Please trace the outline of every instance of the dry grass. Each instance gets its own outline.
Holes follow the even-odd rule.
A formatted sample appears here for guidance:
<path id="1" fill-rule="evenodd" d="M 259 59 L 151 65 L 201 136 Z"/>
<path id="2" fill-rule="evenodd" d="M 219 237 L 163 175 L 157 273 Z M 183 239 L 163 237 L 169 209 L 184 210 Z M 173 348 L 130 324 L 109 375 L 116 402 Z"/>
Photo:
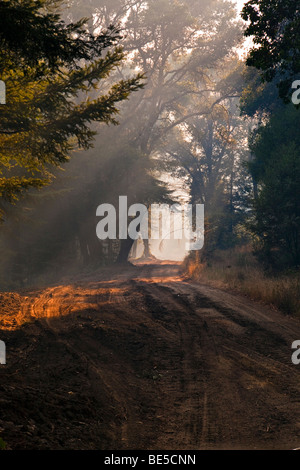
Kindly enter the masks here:
<path id="1" fill-rule="evenodd" d="M 251 252 L 250 246 L 226 251 L 219 251 L 214 254 L 214 259 L 209 263 L 202 263 L 199 258 L 194 261 L 189 260 L 186 264 L 186 271 L 188 276 L 208 283 L 216 287 L 224 288 L 228 288 L 244 294 L 255 300 L 268 304 L 278 309 L 288 315 L 296 315 L 300 317 L 300 276 L 295 274 L 270 277 L 265 274 Z"/>

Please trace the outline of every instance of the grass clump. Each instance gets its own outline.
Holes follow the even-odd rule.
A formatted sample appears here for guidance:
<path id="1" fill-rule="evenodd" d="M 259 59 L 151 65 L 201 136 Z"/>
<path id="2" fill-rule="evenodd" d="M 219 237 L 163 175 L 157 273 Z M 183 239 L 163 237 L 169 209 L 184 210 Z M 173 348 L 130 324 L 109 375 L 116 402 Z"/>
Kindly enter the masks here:
<path id="1" fill-rule="evenodd" d="M 273 275 L 266 273 L 258 262 L 253 254 L 250 246 L 245 246 L 227 250 L 217 250 L 210 256 L 208 260 L 202 261 L 199 252 L 193 259 L 189 258 L 185 264 L 185 272 L 188 277 L 217 287 L 230 289 L 246 295 L 252 299 L 269 305 L 276 308 L 286 315 L 300 316 L 300 276 L 298 272 L 285 273 Z"/>

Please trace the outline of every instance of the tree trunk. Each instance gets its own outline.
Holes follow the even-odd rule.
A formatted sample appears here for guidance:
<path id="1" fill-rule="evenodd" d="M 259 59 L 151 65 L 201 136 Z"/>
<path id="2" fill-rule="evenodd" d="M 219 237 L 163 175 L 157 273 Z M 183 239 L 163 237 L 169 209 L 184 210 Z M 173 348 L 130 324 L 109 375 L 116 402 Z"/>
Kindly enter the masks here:
<path id="1" fill-rule="evenodd" d="M 132 258 L 135 259 L 137 258 L 137 251 L 138 241 L 135 241 L 132 248 Z"/>
<path id="2" fill-rule="evenodd" d="M 117 264 L 131 264 L 128 260 L 129 255 L 132 247 L 135 241 L 130 238 L 128 238 L 128 239 L 120 241 L 120 251 L 118 257 L 116 261 Z"/>
<path id="3" fill-rule="evenodd" d="M 144 239 L 146 240 L 143 240 L 144 245 L 144 249 L 143 258 L 147 259 L 147 258 L 151 257 L 150 244 L 148 239 Z"/>

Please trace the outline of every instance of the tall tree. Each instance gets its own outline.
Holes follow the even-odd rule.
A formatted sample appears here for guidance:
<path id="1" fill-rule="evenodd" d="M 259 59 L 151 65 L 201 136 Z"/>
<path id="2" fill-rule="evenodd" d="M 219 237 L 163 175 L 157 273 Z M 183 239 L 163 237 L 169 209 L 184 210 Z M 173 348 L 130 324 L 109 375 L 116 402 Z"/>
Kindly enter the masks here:
<path id="1" fill-rule="evenodd" d="M 260 126 L 252 136 L 251 148 L 255 158 L 251 164 L 250 169 L 259 185 L 259 192 L 254 204 L 254 219 L 251 226 L 258 240 L 258 253 L 263 261 L 269 266 L 278 269 L 300 265 L 300 221 L 299 200 L 300 196 L 299 189 L 300 177 L 299 130 L 300 114 L 293 106 L 289 105 L 279 112 L 273 114 L 267 124 Z"/>
<path id="2" fill-rule="evenodd" d="M 122 28 L 122 43 L 126 56 L 126 66 L 115 69 L 108 79 L 112 83 L 127 79 L 136 72 L 145 73 L 147 79 L 146 86 L 120 105 L 120 124 L 116 129 L 101 130 L 96 138 L 95 149 L 89 152 L 89 168 L 84 162 L 84 154 L 74 161 L 73 186 L 72 193 L 75 198 L 70 198 L 70 206 L 59 208 L 65 214 L 61 217 L 53 201 L 54 210 L 60 220 L 68 220 L 61 232 L 54 252 L 66 253 L 71 246 L 75 258 L 81 250 L 80 258 L 92 262 L 100 263 L 104 261 L 101 248 L 95 241 L 96 207 L 104 201 L 117 205 L 119 195 L 128 195 L 129 203 L 137 202 L 146 204 L 168 201 L 168 194 L 160 181 L 162 171 L 163 157 L 172 147 L 166 148 L 166 143 L 174 137 L 180 143 L 179 131 L 182 127 L 199 123 L 218 111 L 231 97 L 236 95 L 236 89 L 230 86 L 230 81 L 221 89 L 216 89 L 214 77 L 216 68 L 221 69 L 222 64 L 242 38 L 241 25 L 237 19 L 235 7 L 231 2 L 219 0 L 179 0 L 116 0 L 112 1 L 94 0 L 85 3 L 74 0 L 69 2 L 72 7 L 70 11 L 64 13 L 64 18 L 77 18 L 83 15 L 93 17 L 93 22 L 88 25 L 90 33 L 96 34 L 109 24 L 119 22 Z M 40 261 L 47 258 L 47 265 L 56 263 L 57 254 L 51 262 L 47 254 L 51 252 L 46 247 Z M 44 216 L 40 220 L 49 236 L 53 230 Z M 76 184 L 86 172 L 88 184 Z M 113 256 L 108 257 L 115 259 L 115 242 L 110 245 Z M 121 247 L 122 259 L 127 257 L 126 249 Z M 65 190 L 63 178 L 57 191 Z M 34 246 L 32 251 L 40 258 Z M 97 89 L 92 96 L 97 98 Z M 78 239 L 81 247 L 78 252 Z M 27 239 L 30 246 L 30 235 Z"/>
<path id="3" fill-rule="evenodd" d="M 0 196 L 2 200 L 12 202 L 18 199 L 19 194 L 32 187 L 40 187 L 51 181 L 51 166 L 57 166 L 69 160 L 71 150 L 78 148 L 88 149 L 96 132 L 90 127 L 93 121 L 116 124 L 117 105 L 141 87 L 141 75 L 112 83 L 107 80 L 112 71 L 123 63 L 124 57 L 121 47 L 115 47 L 120 38 L 118 31 L 112 27 L 106 32 L 95 37 L 85 31 L 83 20 L 73 25 L 66 25 L 57 14 L 47 13 L 48 1 L 31 1 L 19 2 L 14 0 L 0 3 L 2 10 L 1 22 L 7 20 L 9 27 L 5 26 L 0 36 L 2 51 L 0 65 L 1 77 L 6 83 L 7 96 L 6 105 L 0 107 Z M 23 34 L 25 38 L 23 44 L 19 37 L 22 12 L 25 19 Z M 92 100 L 90 93 L 101 84 L 102 93 Z M 104 54 L 106 47 L 114 47 Z M 35 41 L 39 46 L 33 47 Z"/>
<path id="4" fill-rule="evenodd" d="M 291 86 L 293 81 L 300 76 L 300 38 L 299 34 L 300 26 L 300 12 L 298 0 L 249 0 L 243 8 L 242 16 L 244 20 L 248 22 L 248 26 L 244 35 L 253 37 L 255 47 L 252 48 L 247 59 L 247 65 L 256 67 L 261 73 L 264 80 L 272 81 L 275 77 L 278 81 L 280 96 L 286 100 L 288 100 L 292 90 Z"/>
<path id="5" fill-rule="evenodd" d="M 248 131 L 248 122 L 241 118 L 238 106 L 238 98 L 241 94 L 243 85 L 243 65 L 236 58 L 222 63 L 222 66 L 214 71 L 214 78 L 210 80 L 208 87 L 211 91 L 209 97 L 201 93 L 197 98 L 193 96 L 190 108 L 195 110 L 195 116 L 189 118 L 176 133 L 181 135 L 181 140 L 174 135 L 166 142 L 165 151 L 168 161 L 172 163 L 175 175 L 185 179 L 189 188 L 192 203 L 205 204 L 206 222 L 207 230 L 205 246 L 208 252 L 218 247 L 227 247 L 235 241 L 234 228 L 241 220 L 242 209 L 244 204 L 242 193 L 250 188 L 246 173 L 245 164 L 249 156 L 247 141 Z M 204 109 L 208 111 L 202 115 L 197 115 L 197 109 Z"/>
<path id="6" fill-rule="evenodd" d="M 288 100 L 292 91 L 292 83 L 300 74 L 300 57 L 299 50 L 300 38 L 299 27 L 300 15 L 298 2 L 293 0 L 284 2 L 280 0 L 270 2 L 260 0 L 248 2 L 243 11 L 244 19 L 250 21 L 245 35 L 253 35 L 255 47 L 251 50 L 247 62 L 248 66 L 255 66 L 264 82 L 259 82 L 259 76 L 254 69 L 250 67 L 247 77 L 247 85 L 244 91 L 241 102 L 242 112 L 258 118 L 256 127 L 250 136 L 250 147 L 253 157 L 249 169 L 257 187 L 256 196 L 253 202 L 253 216 L 250 226 L 255 236 L 258 254 L 266 266 L 278 269 L 300 265 L 300 229 L 299 206 L 299 140 L 298 136 L 299 112 Z M 279 94 L 283 101 L 278 101 L 278 87 Z"/>
<path id="7" fill-rule="evenodd" d="M 70 68 L 78 68 L 81 60 L 91 61 L 100 56 L 102 51 L 116 42 L 120 37 L 115 27 L 110 26 L 108 30 L 97 35 L 93 35 L 86 27 L 87 18 L 82 18 L 77 22 L 66 24 L 62 19 L 58 9 L 64 0 L 0 0 L 0 44 L 1 48 L 0 67 L 0 74 L 4 73 L 8 67 L 21 69 L 25 72 L 39 76 L 49 75 L 51 72 L 55 74 L 59 68 L 66 66 Z"/>

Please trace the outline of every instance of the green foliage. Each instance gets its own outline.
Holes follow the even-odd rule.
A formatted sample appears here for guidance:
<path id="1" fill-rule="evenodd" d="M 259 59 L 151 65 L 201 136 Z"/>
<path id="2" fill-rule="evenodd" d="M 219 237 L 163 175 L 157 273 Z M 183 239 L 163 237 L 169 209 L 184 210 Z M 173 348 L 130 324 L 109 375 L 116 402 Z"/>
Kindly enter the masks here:
<path id="1" fill-rule="evenodd" d="M 259 117 L 259 124 L 250 136 L 250 145 L 254 160 L 248 165 L 256 187 L 252 218 L 249 225 L 254 234 L 257 247 L 257 254 L 267 267 L 278 270 L 300 266 L 300 215 L 299 208 L 300 156 L 299 152 L 300 140 L 299 136 L 300 114 L 296 107 L 288 103 L 292 89 L 292 83 L 300 74 L 300 35 L 299 31 L 300 25 L 299 6 L 296 0 L 285 1 L 281 0 L 268 1 L 264 0 L 250 0 L 243 9 L 243 18 L 249 21 L 246 36 L 254 36 L 255 47 L 251 50 L 247 60 L 249 68 L 246 78 L 247 85 L 242 95 L 241 108 L 244 114 Z M 278 99 L 278 87 L 279 95 L 284 101 Z M 256 68 L 260 73 L 256 72 L 252 67 Z"/>
<path id="2" fill-rule="evenodd" d="M 269 82 L 276 78 L 278 82 L 280 96 L 287 102 L 291 91 L 291 85 L 300 73 L 300 34 L 299 36 L 300 25 L 299 4 L 298 0 L 250 0 L 246 4 L 243 10 L 242 15 L 243 19 L 249 23 L 245 33 L 246 36 L 253 36 L 255 47 L 251 50 L 247 60 L 247 65 L 256 67 L 262 74 L 263 79 Z"/>
<path id="3" fill-rule="evenodd" d="M 217 212 L 220 216 L 214 218 L 214 225 L 218 233 L 222 231 L 227 216 L 222 217 L 221 212 L 228 214 L 224 207 L 232 209 L 234 196 L 230 190 L 230 181 L 233 165 L 235 174 L 242 173 L 238 168 L 239 155 L 241 160 L 245 157 L 245 148 L 238 149 L 234 138 L 240 139 L 248 130 L 231 117 L 238 111 L 233 100 L 242 92 L 242 75 L 243 65 L 231 55 L 233 47 L 237 46 L 242 36 L 240 25 L 233 5 L 228 2 L 218 1 L 210 2 L 206 0 L 190 1 L 156 0 L 128 2 L 118 0 L 114 9 L 104 1 L 99 3 L 99 18 L 111 18 L 125 11 L 127 4 L 129 14 L 124 20 L 124 27 L 127 32 L 123 47 L 130 52 L 128 67 L 137 67 L 147 75 L 147 84 L 142 92 L 135 95 L 126 107 L 124 120 L 121 125 L 121 129 L 146 158 L 155 157 L 156 168 L 184 180 L 191 192 L 191 202 L 205 202 L 207 209 L 210 204 L 210 213 Z M 229 226 L 235 223 L 237 214 L 231 215 Z M 137 179 L 130 184 L 139 184 Z"/>
<path id="4" fill-rule="evenodd" d="M 244 86 L 240 101 L 240 107 L 242 115 L 250 116 L 251 118 L 256 117 L 260 119 L 264 116 L 274 112 L 284 107 L 284 104 L 278 95 L 278 86 L 277 88 L 278 81 L 266 82 L 262 80 L 258 70 L 253 67 L 247 67 L 243 74 L 243 80 Z"/>
<path id="5" fill-rule="evenodd" d="M 1 0 L 0 5 L 0 45 L 2 54 L 0 60 L 0 74 L 7 70 L 8 64 L 12 68 L 21 68 L 24 73 L 35 74 L 35 76 L 46 76 L 51 72 L 55 74 L 59 68 L 64 66 L 78 68 L 80 60 L 92 61 L 95 57 L 99 57 L 104 49 L 115 44 L 120 37 L 117 30 L 112 25 L 105 33 L 95 36 L 88 31 L 85 26 L 87 19 L 83 18 L 74 23 L 66 24 L 61 18 L 57 11 L 49 11 L 52 7 L 57 8 L 63 1 L 47 0 Z"/>
<path id="6" fill-rule="evenodd" d="M 254 153 L 255 157 L 254 161 L 250 164 L 251 171 L 255 176 L 258 183 L 263 181 L 267 168 L 274 164 L 275 166 L 280 161 L 281 157 L 284 158 L 284 150 L 293 144 L 295 148 L 300 148 L 300 136 L 298 131 L 300 123 L 300 113 L 291 105 L 282 108 L 277 112 L 273 114 L 267 122 L 259 126 L 254 132 L 251 139 L 251 151 Z"/>
<path id="7" fill-rule="evenodd" d="M 60 145 L 51 147 L 53 159 L 60 165 L 79 145 L 85 150 L 89 146 L 90 132 L 98 131 L 93 149 L 77 153 L 63 174 L 54 168 L 55 179 L 51 186 L 33 197 L 34 192 L 30 191 L 17 210 L 12 211 L 14 219 L 7 223 L 0 239 L 0 250 L 3 255 L 2 270 L 18 285 L 42 279 L 41 273 L 53 272 L 63 276 L 63 266 L 101 265 L 114 258 L 115 244 L 101 244 L 96 238 L 96 207 L 102 203 L 118 204 L 119 195 L 127 195 L 130 203 L 170 202 L 171 197 L 165 185 L 160 180 L 162 172 L 174 176 L 174 163 L 165 158 L 170 150 L 181 157 L 184 129 L 190 134 L 193 128 L 195 145 L 190 147 L 194 159 L 191 168 L 194 178 L 187 181 L 185 160 L 177 161 L 176 176 L 182 177 L 182 187 L 192 188 L 193 202 L 205 191 L 212 202 L 211 214 L 216 213 L 215 223 L 220 241 L 221 226 L 226 222 L 226 235 L 236 221 L 232 211 L 238 204 L 233 186 L 243 178 L 238 168 L 240 159 L 244 156 L 245 148 L 239 150 L 237 140 L 245 141 L 244 130 L 236 115 L 236 98 L 241 92 L 241 66 L 231 52 L 242 39 L 241 24 L 237 19 L 235 7 L 230 1 L 190 0 L 112 0 L 92 0 L 86 2 L 70 0 L 71 10 L 63 13 L 65 18 L 91 17 L 96 11 L 95 24 L 88 23 L 88 30 L 94 34 L 108 25 L 120 23 L 124 32 L 122 42 L 126 56 L 121 67 L 110 68 L 109 56 L 97 58 L 107 61 L 108 74 L 102 78 L 100 67 L 96 70 L 92 67 L 83 71 L 67 65 L 68 75 L 64 76 L 64 69 L 36 95 L 39 104 L 32 107 L 34 113 L 44 108 L 57 124 L 53 130 Z M 83 128 L 82 116 L 89 118 L 88 112 L 80 113 L 76 92 L 78 84 L 82 87 L 79 96 L 91 95 L 90 101 L 82 100 L 86 105 L 99 98 L 100 94 L 108 97 L 111 90 L 115 90 L 114 83 L 128 84 L 128 78 L 135 74 L 137 69 L 148 78 L 145 87 L 120 104 L 119 127 L 102 127 L 95 126 Z M 51 124 L 39 114 L 38 122 L 43 130 L 46 141 L 52 130 Z M 196 177 L 199 166 L 206 179 L 204 187 Z M 200 159 L 198 151 L 207 146 L 207 158 Z M 206 133 L 212 121 L 213 138 L 211 143 Z M 223 207 L 226 215 L 230 212 L 232 216 L 228 224 L 222 216 Z M 94 76 L 101 77 L 100 90 L 95 87 L 97 80 Z M 129 85 L 136 90 L 139 83 L 133 82 Z M 31 120 L 24 119 L 24 125 L 31 126 Z M 189 139 L 185 138 L 184 145 L 189 148 Z M 43 171 L 51 171 L 46 162 Z M 10 124 L 12 131 L 14 121 L 10 115 Z M 92 78 L 84 82 L 82 75 Z M 75 129 L 73 134 L 67 134 L 71 128 Z M 111 123 L 115 116 L 108 114 Z M 70 148 L 61 148 L 65 142 Z M 234 184 L 230 179 L 234 172 Z M 36 159 L 29 163 L 35 166 Z M 31 139 L 37 134 L 33 130 Z"/>
<path id="8" fill-rule="evenodd" d="M 5 450 L 7 446 L 6 442 L 0 437 L 0 450 Z"/>
<path id="9" fill-rule="evenodd" d="M 104 55 L 103 50 L 109 46 L 114 46 L 119 39 L 119 33 L 112 27 L 104 33 L 96 36 L 89 33 L 83 27 L 84 22 L 67 25 L 61 20 L 58 14 L 49 13 L 43 8 L 50 2 L 29 0 L 21 3 L 13 0 L 0 3 L 0 22 L 9 23 L 0 32 L 0 41 L 2 48 L 0 67 L 2 78 L 6 83 L 7 93 L 7 104 L 0 107 L 0 196 L 4 201 L 15 202 L 28 188 L 38 188 L 52 181 L 52 168 L 68 161 L 72 150 L 90 148 L 96 131 L 91 129 L 92 122 L 101 122 L 107 124 L 117 124 L 118 105 L 141 87 L 142 74 L 138 74 L 133 78 L 123 79 L 114 83 L 108 82 L 108 76 L 124 62 L 124 53 L 120 47 L 114 47 Z M 101 83 L 102 94 L 94 95 Z M 25 19 L 21 21 L 22 11 Z M 20 34 L 26 39 L 21 41 Z"/>
<path id="10" fill-rule="evenodd" d="M 258 238 L 258 252 L 261 258 L 267 264 L 278 269 L 293 266 L 299 266 L 300 262 L 300 208 L 299 204 L 300 196 L 300 139 L 298 130 L 300 123 L 300 113 L 290 105 L 282 111 L 271 117 L 267 125 L 260 127 L 253 138 L 252 147 L 255 158 L 250 167 L 252 173 L 255 177 L 259 184 L 260 190 L 257 198 L 254 202 L 255 219 L 252 225 L 252 229 Z"/>

